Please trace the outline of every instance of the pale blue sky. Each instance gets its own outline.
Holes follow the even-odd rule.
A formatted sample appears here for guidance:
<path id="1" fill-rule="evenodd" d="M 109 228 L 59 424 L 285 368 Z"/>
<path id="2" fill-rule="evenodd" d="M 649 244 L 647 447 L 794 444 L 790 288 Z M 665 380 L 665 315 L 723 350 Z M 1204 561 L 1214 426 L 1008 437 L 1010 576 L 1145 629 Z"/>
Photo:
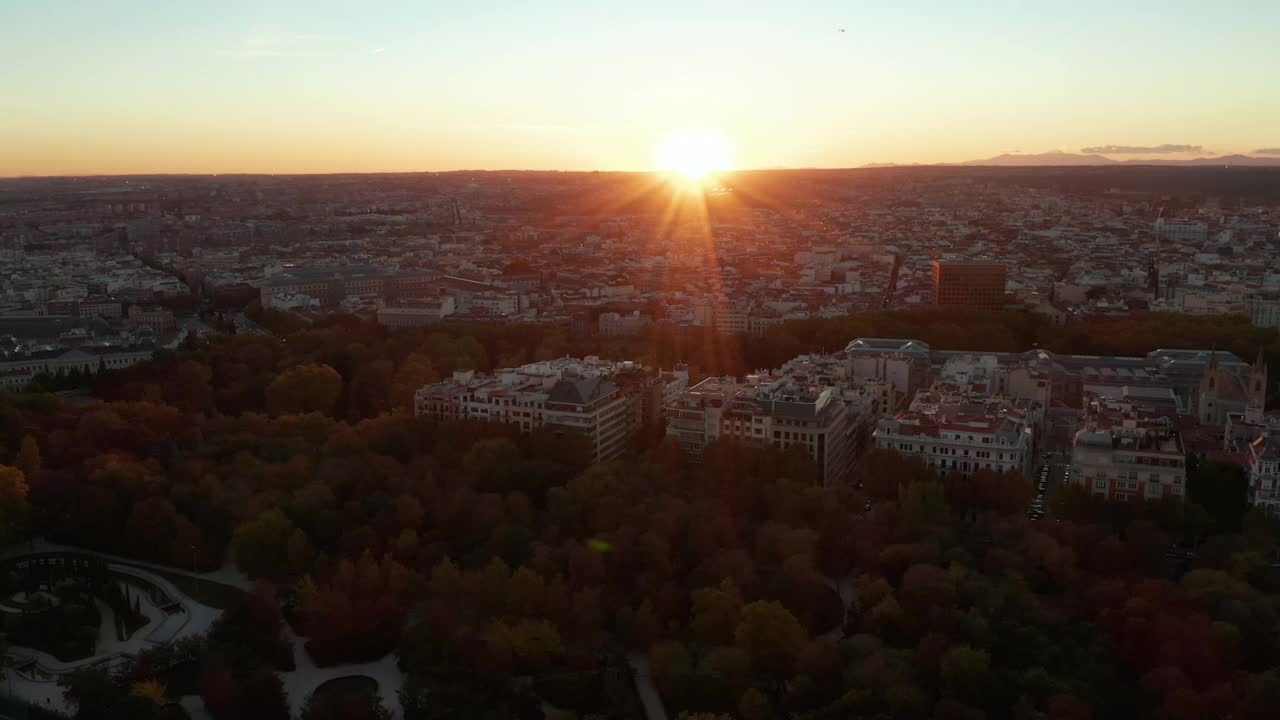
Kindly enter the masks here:
<path id="1" fill-rule="evenodd" d="M 0 7 L 0 175 L 97 172 L 414 170 L 468 168 L 647 169 L 657 137 L 688 125 L 707 128 L 730 139 L 740 166 L 847 166 L 879 161 L 956 161 L 1011 151 L 1077 150 L 1090 145 L 1202 144 L 1208 154 L 1280 146 L 1280 2 L 847 2 L 609 1 L 329 2 L 5 0 Z"/>

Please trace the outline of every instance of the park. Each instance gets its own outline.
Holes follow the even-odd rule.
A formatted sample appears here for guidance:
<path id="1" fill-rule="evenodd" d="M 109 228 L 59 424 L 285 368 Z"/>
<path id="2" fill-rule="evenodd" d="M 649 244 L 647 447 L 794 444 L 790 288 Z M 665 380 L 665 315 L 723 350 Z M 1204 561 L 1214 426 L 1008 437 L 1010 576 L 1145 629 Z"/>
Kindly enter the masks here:
<path id="1" fill-rule="evenodd" d="M 165 702 L 161 718 L 204 720 L 212 717 L 199 691 L 197 659 L 182 649 L 202 641 L 225 611 L 242 603 L 255 585 L 233 568 L 203 575 L 37 542 L 28 550 L 11 549 L 0 561 L 0 632 L 3 636 L 5 702 L 0 704 L 0 718 L 26 705 L 49 716 L 72 715 L 75 708 L 67 699 L 63 680 L 77 672 L 94 669 L 118 672 L 142 655 L 164 657 L 161 688 Z M 375 662 L 319 668 L 307 654 L 304 641 L 285 628 L 292 654 L 292 670 L 280 673 L 291 714 L 298 716 L 313 696 L 334 704 L 378 697 L 399 717 L 398 691 L 404 679 L 392 654 Z"/>

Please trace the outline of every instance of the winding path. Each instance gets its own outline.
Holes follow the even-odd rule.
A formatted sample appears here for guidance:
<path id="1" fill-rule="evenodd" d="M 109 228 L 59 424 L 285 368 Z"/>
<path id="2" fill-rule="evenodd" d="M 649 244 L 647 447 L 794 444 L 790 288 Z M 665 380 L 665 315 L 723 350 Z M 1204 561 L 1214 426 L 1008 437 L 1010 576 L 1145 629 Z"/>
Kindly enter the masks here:
<path id="1" fill-rule="evenodd" d="M 404 684 L 404 674 L 399 670 L 397 657 L 392 653 L 374 662 L 341 665 L 321 668 L 316 666 L 305 648 L 306 639 L 295 636 L 290 629 L 285 628 L 292 643 L 295 666 L 295 671 L 280 673 L 291 710 L 296 718 L 300 716 L 302 708 L 315 690 L 324 683 L 334 679 L 350 676 L 363 676 L 371 678 L 377 683 L 382 702 L 391 712 L 393 718 L 403 718 L 403 709 L 399 694 Z"/>
<path id="2" fill-rule="evenodd" d="M 115 639 L 113 615 L 107 607 L 103 612 L 104 622 L 99 634 L 98 654 L 78 661 L 64 662 L 38 650 L 10 645 L 9 654 L 26 662 L 35 661 L 39 679 L 24 678 L 11 670 L 5 674 L 12 679 L 13 695 L 49 709 L 69 712 L 56 681 L 57 675 L 95 664 L 116 661 L 124 654 L 135 654 L 152 646 L 182 638 L 206 633 L 223 611 L 197 603 L 166 579 L 148 569 L 225 584 L 249 592 L 255 584 L 231 562 L 213 573 L 198 573 L 81 548 L 37 540 L 21 548 L 12 548 L 0 554 L 0 558 L 55 552 L 65 552 L 104 559 L 113 573 L 137 578 L 156 585 L 181 605 L 181 611 L 172 615 L 154 606 L 146 593 L 140 593 L 142 610 L 150 621 L 123 642 Z M 366 676 L 376 681 L 383 704 L 392 711 L 392 718 L 404 717 L 399 694 L 405 682 L 394 653 L 372 662 L 318 668 L 305 649 L 306 639 L 297 637 L 286 627 L 289 639 L 293 645 L 295 671 L 279 672 L 292 711 L 297 717 L 315 689 L 327 681 L 346 676 Z M 197 696 L 182 697 L 182 704 L 190 710 L 203 704 Z M 664 715 L 650 720 L 666 720 Z"/>
<path id="3" fill-rule="evenodd" d="M 629 652 L 627 656 L 628 661 L 632 668 L 635 684 L 643 705 L 647 720 L 667 720 L 667 715 L 662 699 L 653 683 L 647 655 L 641 652 Z"/>

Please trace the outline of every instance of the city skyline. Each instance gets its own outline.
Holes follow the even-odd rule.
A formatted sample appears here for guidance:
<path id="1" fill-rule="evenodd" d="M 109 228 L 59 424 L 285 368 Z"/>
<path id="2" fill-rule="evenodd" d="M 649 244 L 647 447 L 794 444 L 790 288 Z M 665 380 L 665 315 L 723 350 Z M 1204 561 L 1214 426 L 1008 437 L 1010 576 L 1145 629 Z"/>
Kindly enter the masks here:
<path id="1" fill-rule="evenodd" d="M 1236 2 L 1213 9 L 1190 3 L 1138 3 L 1121 9 L 1093 2 L 1063 8 L 1037 2 L 1000 2 L 963 10 L 928 1 L 891 9 L 823 2 L 796 8 L 777 3 L 648 3 L 643 8 L 560 1 L 521 9 L 483 2 L 452 8 L 376 2 L 354 17 L 346 3 L 226 3 L 213 18 L 191 5 L 131 2 L 109 8 L 69 0 L 0 9 L 0 57 L 12 71 L 0 80 L 0 125 L 7 148 L 0 155 L 0 176 L 81 174 L 385 172 L 470 169 L 663 170 L 664 138 L 701 130 L 718 139 L 731 168 L 852 167 L 875 163 L 958 163 L 1014 152 L 1094 152 L 1119 159 L 1184 159 L 1231 154 L 1280 155 L 1280 95 L 1265 90 L 1266 69 L 1275 65 L 1266 33 L 1280 18 L 1280 8 L 1265 2 Z"/>

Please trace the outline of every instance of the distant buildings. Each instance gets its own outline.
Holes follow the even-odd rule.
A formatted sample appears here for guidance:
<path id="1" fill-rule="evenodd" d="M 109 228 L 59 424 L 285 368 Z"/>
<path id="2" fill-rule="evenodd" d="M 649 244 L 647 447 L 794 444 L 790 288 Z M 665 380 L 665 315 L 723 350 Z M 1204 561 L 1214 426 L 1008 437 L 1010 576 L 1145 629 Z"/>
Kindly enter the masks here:
<path id="1" fill-rule="evenodd" d="M 1161 217 L 1154 222 L 1154 230 L 1157 236 L 1167 241 L 1189 243 L 1204 243 L 1208 238 L 1209 229 L 1207 222 L 1184 219 L 1170 219 Z"/>
<path id="2" fill-rule="evenodd" d="M 993 310 L 1002 308 L 1006 301 L 1005 295 L 1007 278 L 1007 268 L 1004 264 L 934 260 L 933 265 L 934 303 L 941 306 L 957 306 Z"/>
<path id="3" fill-rule="evenodd" d="M 318 299 L 323 306 L 336 306 L 346 297 L 356 295 L 394 296 L 420 293 L 430 287 L 437 274 L 430 271 L 393 271 L 373 266 L 345 265 L 340 266 L 305 268 L 289 268 L 273 274 L 262 283 L 260 290 L 260 300 L 263 307 L 274 307 L 273 298 L 278 295 L 306 295 Z"/>
<path id="4" fill-rule="evenodd" d="M 652 323 L 652 319 L 647 315 L 642 315 L 638 310 L 628 315 L 623 315 L 616 312 L 609 312 L 601 313 L 598 320 L 599 332 L 604 335 L 612 337 L 619 336 L 635 336 L 641 334 L 645 327 Z"/>
<path id="5" fill-rule="evenodd" d="M 630 362 L 614 363 L 590 357 L 581 360 L 565 358 L 495 371 L 491 376 L 468 371 L 458 372 L 449 380 L 420 388 L 415 395 L 414 414 L 444 421 L 470 419 L 513 424 L 525 433 L 544 427 L 582 435 L 590 442 L 595 462 L 609 461 L 621 455 L 631 437 L 645 424 L 659 422 L 665 401 L 687 385 L 687 372 L 682 369 L 660 374 L 651 373 Z"/>
<path id="6" fill-rule="evenodd" d="M 174 331 L 178 328 L 173 311 L 163 307 L 153 306 L 144 306 L 135 304 L 130 306 L 128 314 L 129 323 L 134 329 L 146 327 L 158 335 Z"/>

